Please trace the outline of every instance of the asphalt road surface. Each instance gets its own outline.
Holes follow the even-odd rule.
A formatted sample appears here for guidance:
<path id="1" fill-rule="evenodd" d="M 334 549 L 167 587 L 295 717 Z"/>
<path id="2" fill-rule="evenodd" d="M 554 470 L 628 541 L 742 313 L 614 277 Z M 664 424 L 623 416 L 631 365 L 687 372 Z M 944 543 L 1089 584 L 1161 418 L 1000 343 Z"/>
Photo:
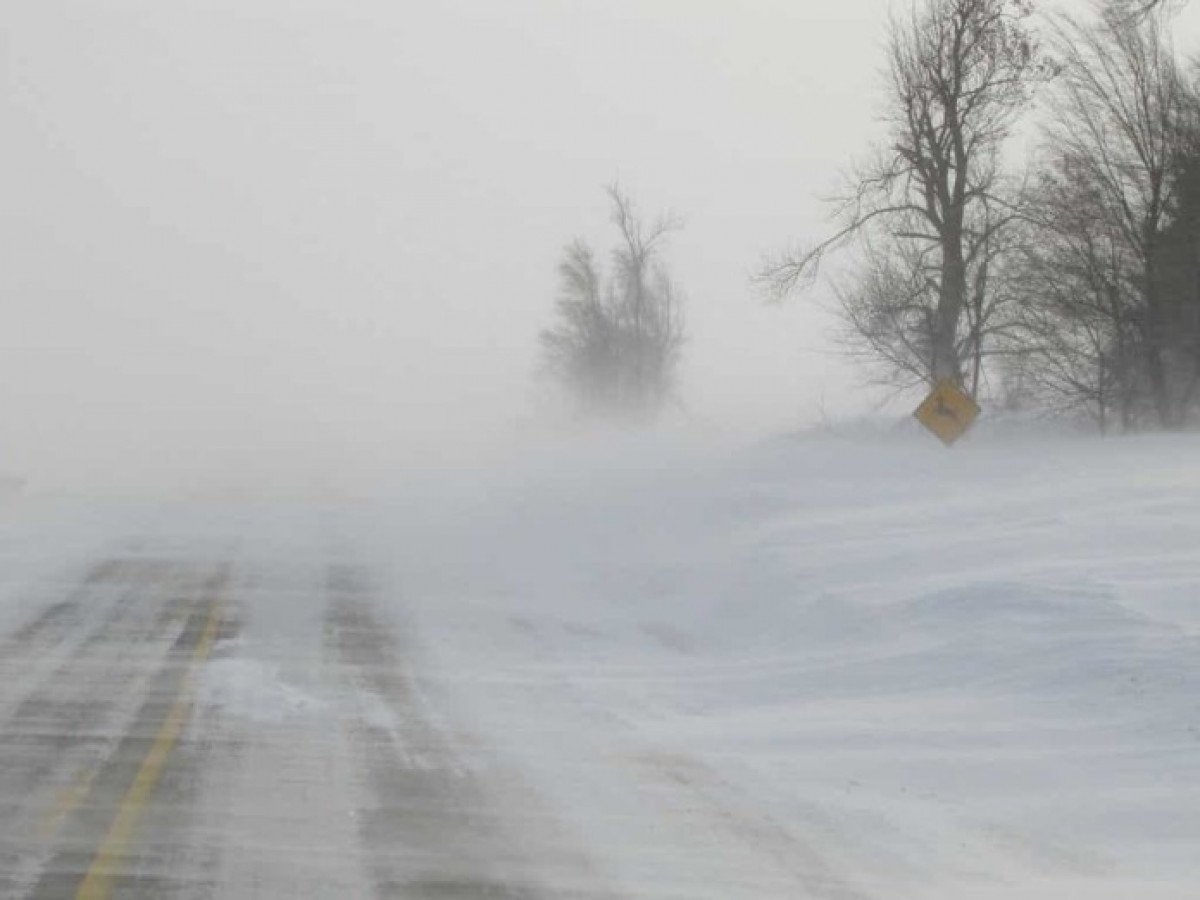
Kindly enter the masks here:
<path id="1" fill-rule="evenodd" d="M 0 896 L 36 898 L 177 897 L 335 897 L 510 898 L 610 896 L 582 857 L 556 844 L 555 827 L 535 805 L 521 802 L 519 780 L 495 765 L 466 764 L 454 746 L 459 737 L 418 681 L 404 628 L 381 614 L 370 570 L 342 559 L 254 560 L 233 545 L 196 552 L 144 545 L 88 563 L 80 577 L 0 641 Z"/>
<path id="2" fill-rule="evenodd" d="M 979 583 L 975 557 L 966 552 L 965 594 L 944 594 L 911 551 L 906 594 L 867 617 L 833 596 L 791 615 L 779 597 L 813 589 L 799 569 L 771 570 L 770 556 L 727 524 L 674 557 L 629 524 L 645 513 L 639 505 L 601 521 L 590 503 L 562 518 L 558 504 L 517 503 L 513 514 L 437 515 L 413 501 L 399 512 L 337 501 L 76 502 L 68 498 L 0 510 L 0 898 L 404 898 L 412 900 L 830 900 L 1035 897 L 1195 898 L 1195 634 L 1124 610 L 1105 595 Z M 848 590 L 893 556 L 872 514 L 827 582 Z M 827 563 L 829 522 L 800 520 L 787 563 L 820 574 Z M 1162 508 L 1175 547 L 1179 598 L 1195 580 L 1195 541 Z M 760 644 L 715 632 L 757 614 L 770 625 Z M 940 519 L 912 540 L 941 542 L 948 528 Z M 911 533 L 906 514 L 888 520 L 888 534 Z M 1018 533 L 1030 512 L 1021 502 L 1006 533 Z"/>
<path id="3" fill-rule="evenodd" d="M 880 896 L 844 874 L 862 867 L 837 856 L 847 840 L 819 804 L 780 793 L 774 772 L 715 766 L 688 743 L 650 727 L 678 705 L 677 690 L 712 678 L 711 663 L 668 626 L 638 621 L 614 639 L 530 601 L 499 576 L 467 572 L 457 539 L 421 544 L 421 525 L 395 532 L 339 507 L 239 503 L 63 511 L 40 519 L 28 510 L 4 520 L 0 554 L 0 898 L 404 898 L 408 900 L 760 900 Z M 519 575 L 542 582 L 536 559 L 520 563 Z M 482 550 L 503 534 L 484 520 Z"/>

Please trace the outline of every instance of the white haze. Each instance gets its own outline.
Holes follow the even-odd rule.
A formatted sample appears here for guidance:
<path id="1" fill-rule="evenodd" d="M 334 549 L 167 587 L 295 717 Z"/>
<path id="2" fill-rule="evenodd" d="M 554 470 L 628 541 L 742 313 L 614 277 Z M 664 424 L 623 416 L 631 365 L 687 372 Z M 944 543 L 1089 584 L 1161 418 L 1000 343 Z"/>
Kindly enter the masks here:
<path id="1" fill-rule="evenodd" d="M 687 219 L 670 259 L 689 296 L 690 342 L 681 380 L 689 423 L 726 434 L 769 433 L 864 408 L 855 375 L 831 351 L 821 293 L 782 309 L 763 306 L 747 277 L 764 254 L 819 226 L 839 174 L 874 135 L 886 4 L 877 0 L 841 2 L 648 0 L 395 3 L 79 0 L 8 4 L 0 37 L 0 112 L 5 148 L 0 215 L 2 323 L 0 351 L 1 469 L 39 479 L 102 482 L 213 472 L 312 476 L 339 470 L 375 471 L 429 457 L 469 459 L 540 431 L 535 390 L 536 336 L 552 309 L 558 252 L 576 234 L 603 246 L 608 238 L 602 185 L 618 178 L 648 213 L 669 207 Z"/>
<path id="2" fill-rule="evenodd" d="M 229 571 L 216 649 L 206 665 L 197 646 L 182 793 L 171 789 L 142 827 L 161 830 L 129 862 L 170 867 L 163 885 L 208 884 L 215 896 L 359 896 L 402 860 L 425 877 L 423 838 L 444 836 L 456 878 L 391 884 L 488 890 L 525 855 L 550 896 L 670 898 L 1195 898 L 1200 820 L 1200 479 L 1196 435 L 1146 435 L 1111 441 L 1021 433 L 1022 425 L 989 415 L 951 454 L 909 422 L 779 437 L 823 415 L 839 421 L 871 407 L 855 373 L 832 352 L 824 290 L 782 308 L 765 307 L 748 280 L 762 254 L 821 228 L 840 174 L 876 135 L 885 0 L 432 0 L 17 0 L 0 16 L 0 298 L 0 473 L 28 476 L 33 486 L 122 487 L 102 498 L 39 490 L 0 499 L 0 642 L 19 651 L 7 661 L 8 756 L 46 773 L 32 793 L 6 768 L 0 805 L 50 824 L 73 804 L 91 823 L 108 807 L 74 763 L 127 749 L 122 727 L 67 727 L 101 693 L 119 710 L 164 706 L 138 689 L 174 650 L 116 629 L 153 614 L 155 639 L 185 640 L 190 577 L 137 573 Z M 562 246 L 576 234 L 606 244 L 604 184 L 618 177 L 649 213 L 669 207 L 687 219 L 670 259 L 689 296 L 690 340 L 681 380 L 686 410 L 669 434 L 560 435 L 540 416 L 533 376 Z M 381 615 L 353 626 L 381 649 L 343 655 L 336 608 L 350 600 Z M 367 727 L 388 732 L 378 772 L 354 735 Z M 393 771 L 421 796 L 381 791 Z M 49 740 L 72 756 L 35 758 Z M 437 792 L 440 778 L 480 790 Z"/>

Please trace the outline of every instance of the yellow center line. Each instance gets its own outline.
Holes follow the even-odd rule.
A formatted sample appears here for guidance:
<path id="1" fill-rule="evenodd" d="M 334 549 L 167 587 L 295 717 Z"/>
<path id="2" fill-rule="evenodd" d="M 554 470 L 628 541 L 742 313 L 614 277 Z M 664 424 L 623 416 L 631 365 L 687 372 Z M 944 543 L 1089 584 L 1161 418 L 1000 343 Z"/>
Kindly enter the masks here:
<path id="1" fill-rule="evenodd" d="M 186 723 L 193 689 L 193 676 L 211 652 L 220 624 L 220 602 L 213 601 L 203 630 L 194 648 L 188 668 L 184 673 L 179 691 L 133 781 L 120 803 L 115 817 L 107 831 L 75 895 L 76 900 L 108 900 L 113 890 L 113 878 L 118 875 L 135 827 L 164 769 L 170 753 Z"/>

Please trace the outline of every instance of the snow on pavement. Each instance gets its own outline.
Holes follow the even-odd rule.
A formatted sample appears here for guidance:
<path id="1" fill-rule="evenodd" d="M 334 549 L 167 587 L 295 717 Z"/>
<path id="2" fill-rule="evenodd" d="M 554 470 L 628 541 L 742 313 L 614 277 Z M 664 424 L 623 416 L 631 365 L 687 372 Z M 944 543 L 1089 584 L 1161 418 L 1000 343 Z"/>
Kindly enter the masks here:
<path id="1" fill-rule="evenodd" d="M 950 452 L 915 435 L 787 438 L 726 456 L 631 439 L 611 452 L 538 460 L 449 513 L 429 511 L 392 551 L 393 569 L 442 679 L 567 815 L 622 895 L 654 897 L 1196 896 L 1200 884 L 1200 440 L 1190 435 L 1120 439 L 981 437 Z"/>
<path id="2" fill-rule="evenodd" d="M 8 562 L 0 604 L 0 896 L 72 896 L 87 877 L 112 868 L 117 892 L 230 897 L 814 898 L 1196 897 L 1200 882 L 1200 468 L 1192 435 L 1110 440 L 982 434 L 950 453 L 922 436 L 894 434 L 781 439 L 732 452 L 654 437 L 543 451 L 501 471 L 429 474 L 361 500 L 122 503 L 21 499 L 0 510 L 0 556 Z"/>

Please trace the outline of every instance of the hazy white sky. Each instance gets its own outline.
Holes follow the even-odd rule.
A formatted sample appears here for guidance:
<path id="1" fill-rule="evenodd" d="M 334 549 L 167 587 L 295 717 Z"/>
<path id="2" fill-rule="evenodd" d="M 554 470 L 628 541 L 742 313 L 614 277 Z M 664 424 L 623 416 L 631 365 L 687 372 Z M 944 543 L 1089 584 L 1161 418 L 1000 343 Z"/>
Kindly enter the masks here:
<path id="1" fill-rule="evenodd" d="M 538 331 L 550 317 L 559 251 L 575 235 L 608 242 L 603 184 L 618 178 L 648 212 L 668 207 L 687 219 L 671 250 L 674 273 L 688 292 L 690 335 L 682 394 L 695 419 L 725 429 L 771 432 L 811 419 L 822 400 L 832 414 L 856 405 L 853 375 L 828 352 L 820 292 L 782 309 L 763 306 L 747 279 L 762 254 L 818 227 L 839 172 L 873 138 L 885 0 L 561 0 L 349 2 L 345 0 L 19 0 L 8 5 L 0 31 L 0 109 L 6 160 L 0 186 L 0 411 L 0 470 L 28 472 L 184 463 L 236 464 L 283 455 L 304 463 L 337 451 L 344 459 L 404 457 L 452 442 L 486 446 L 529 420 Z"/>

